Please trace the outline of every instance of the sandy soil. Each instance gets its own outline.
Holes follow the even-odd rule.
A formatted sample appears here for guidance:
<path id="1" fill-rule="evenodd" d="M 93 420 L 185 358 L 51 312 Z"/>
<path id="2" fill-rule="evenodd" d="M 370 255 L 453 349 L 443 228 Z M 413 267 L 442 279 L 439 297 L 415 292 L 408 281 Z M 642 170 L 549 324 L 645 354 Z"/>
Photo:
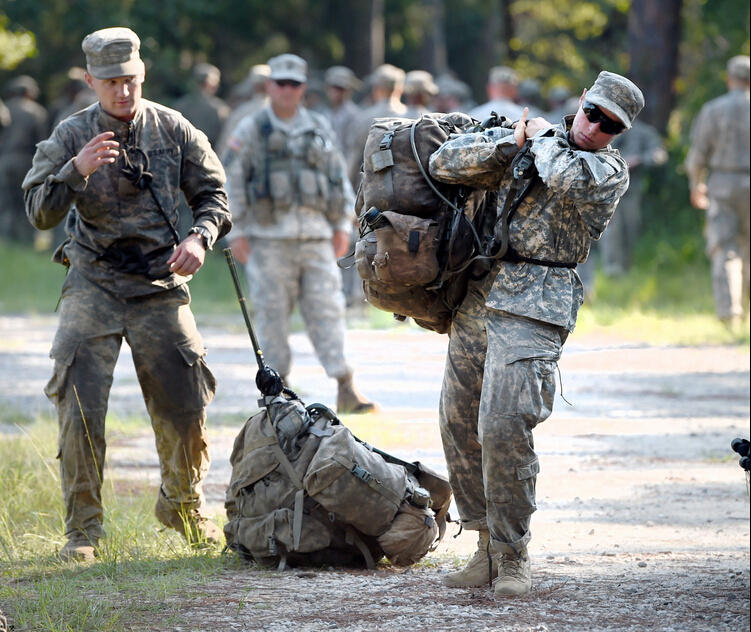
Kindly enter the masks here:
<path id="1" fill-rule="evenodd" d="M 744 476 L 729 446 L 735 436 L 749 437 L 749 357 L 746 351 L 728 347 L 652 347 L 606 337 L 571 336 L 560 363 L 564 394 L 571 406 L 559 397 L 553 414 L 535 433 L 542 470 L 538 480 L 538 511 L 533 518 L 531 550 L 534 588 L 525 598 L 494 600 L 490 588 L 444 589 L 439 576 L 458 565 L 474 548 L 475 534 L 466 531 L 455 537 L 453 526 L 439 548 L 416 567 L 404 570 L 385 566 L 375 571 L 295 570 L 278 573 L 248 566 L 232 571 L 172 600 L 181 615 L 133 629 L 188 631 L 283 630 L 419 631 L 424 630 L 744 630 L 749 628 L 749 503 Z M 361 389 L 381 404 L 381 415 L 346 420 L 358 435 L 404 458 L 423 461 L 445 472 L 437 426 L 437 408 L 446 338 L 408 327 L 384 331 L 349 331 L 347 351 Z M 238 319 L 201 323 L 211 367 L 221 384 L 210 410 L 212 467 L 205 486 L 210 509 L 219 514 L 229 473 L 228 454 L 238 427 L 255 407 L 254 367 L 247 336 Z M 40 393 L 52 367 L 47 354 L 56 324 L 53 318 L 0 317 L 0 421 L 11 419 L 13 411 L 48 411 L 49 405 Z M 110 440 L 107 475 L 122 484 L 158 484 L 158 468 L 152 437 L 145 423 L 142 435 Z M 304 400 L 334 404 L 335 386 L 318 367 L 306 337 L 294 335 L 295 365 L 291 377 Z M 110 410 L 119 415 L 145 414 L 126 346 L 116 369 Z M 0 433 L 15 431 L 6 423 Z"/>

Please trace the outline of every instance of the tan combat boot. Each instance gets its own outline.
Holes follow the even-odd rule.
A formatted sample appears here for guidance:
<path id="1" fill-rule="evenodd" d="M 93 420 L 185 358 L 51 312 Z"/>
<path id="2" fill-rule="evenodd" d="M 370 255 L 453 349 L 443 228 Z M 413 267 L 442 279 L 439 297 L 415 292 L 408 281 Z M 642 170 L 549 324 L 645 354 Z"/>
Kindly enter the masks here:
<path id="1" fill-rule="evenodd" d="M 155 509 L 155 514 L 158 520 L 166 526 L 174 529 L 184 537 L 190 546 L 198 547 L 210 545 L 221 542 L 223 537 L 223 533 L 216 524 L 201 515 L 197 509 L 190 509 L 184 508 L 178 509 L 171 504 L 160 490 Z"/>
<path id="2" fill-rule="evenodd" d="M 471 587 L 489 584 L 498 572 L 496 557 L 491 555 L 489 549 L 489 530 L 479 530 L 477 550 L 463 568 L 457 571 L 446 574 L 441 580 L 443 585 L 451 587 Z"/>
<path id="3" fill-rule="evenodd" d="M 98 544 L 97 539 L 88 537 L 86 533 L 77 533 L 70 536 L 67 542 L 58 553 L 59 558 L 64 561 L 93 561 L 96 556 L 95 548 Z"/>
<path id="4" fill-rule="evenodd" d="M 522 547 L 517 555 L 512 552 L 494 554 L 494 558 L 498 561 L 498 576 L 494 583 L 494 596 L 519 596 L 528 593 L 531 589 L 531 568 L 530 561 L 526 547 Z"/>
<path id="5" fill-rule="evenodd" d="M 361 414 L 373 412 L 376 408 L 375 404 L 369 401 L 356 390 L 353 383 L 352 374 L 348 374 L 337 379 L 338 388 L 337 395 L 337 413 L 342 414 Z"/>

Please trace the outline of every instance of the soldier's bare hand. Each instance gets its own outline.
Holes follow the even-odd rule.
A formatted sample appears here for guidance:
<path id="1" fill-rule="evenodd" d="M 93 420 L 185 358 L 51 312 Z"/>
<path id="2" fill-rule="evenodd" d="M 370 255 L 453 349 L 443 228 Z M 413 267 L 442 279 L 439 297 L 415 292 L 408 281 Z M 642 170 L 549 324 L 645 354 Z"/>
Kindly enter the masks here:
<path id="1" fill-rule="evenodd" d="M 171 272 L 184 276 L 195 274 L 203 265 L 205 258 L 205 250 L 201 236 L 196 234 L 189 234 L 179 245 L 167 262 L 170 267 Z"/>
<path id="2" fill-rule="evenodd" d="M 336 258 L 342 257 L 346 254 L 349 247 L 350 239 L 349 233 L 344 231 L 336 230 L 334 233 L 332 240 L 334 249 L 334 253 Z"/>
<path id="3" fill-rule="evenodd" d="M 530 138 L 536 135 L 539 131 L 550 128 L 553 125 L 543 117 L 535 117 L 528 121 L 526 125 L 525 130 L 526 138 Z"/>
<path id="4" fill-rule="evenodd" d="M 702 210 L 707 210 L 709 207 L 709 202 L 708 191 L 706 183 L 699 183 L 691 190 L 690 195 L 691 204 L 696 208 Z"/>
<path id="5" fill-rule="evenodd" d="M 247 263 L 250 255 L 250 245 L 248 241 L 245 237 L 236 237 L 230 241 L 230 247 L 235 258 L 239 262 L 244 265 Z"/>
<path id="6" fill-rule="evenodd" d="M 82 176 L 87 177 L 95 171 L 105 164 L 112 164 L 117 160 L 119 153 L 119 143 L 111 139 L 116 135 L 111 131 L 106 131 L 96 136 L 89 141 L 73 159 L 74 166 Z"/>
<path id="7" fill-rule="evenodd" d="M 513 132 L 514 139 L 518 147 L 521 148 L 526 140 L 527 136 L 526 133 L 527 119 L 529 108 L 525 107 L 519 120 L 513 125 L 514 129 L 514 134 Z"/>

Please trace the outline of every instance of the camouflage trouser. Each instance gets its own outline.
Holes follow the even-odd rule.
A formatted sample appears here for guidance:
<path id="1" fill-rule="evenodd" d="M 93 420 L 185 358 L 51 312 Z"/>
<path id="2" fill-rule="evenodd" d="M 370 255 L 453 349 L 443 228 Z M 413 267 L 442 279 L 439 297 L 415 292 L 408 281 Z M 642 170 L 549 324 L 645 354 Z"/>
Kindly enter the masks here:
<path id="1" fill-rule="evenodd" d="M 105 420 L 113 373 L 123 339 L 130 345 L 137 375 L 155 434 L 161 472 L 161 490 L 172 505 L 186 509 L 199 508 L 203 500 L 201 485 L 209 466 L 205 427 L 205 408 L 214 396 L 216 382 L 204 361 L 205 350 L 189 306 L 190 294 L 186 285 L 147 296 L 125 300 L 119 299 L 87 281 L 73 269 L 64 283 L 59 325 L 50 355 L 55 360 L 53 376 L 44 391 L 57 408 L 59 423 L 59 454 L 67 536 L 82 531 L 95 538 L 103 537 L 101 491 L 105 448 Z"/>
<path id="2" fill-rule="evenodd" d="M 749 272 L 749 175 L 715 173 L 708 182 L 710 200 L 705 231 L 706 243 L 706 252 L 711 265 L 713 288 L 716 311 L 719 318 L 724 319 L 742 315 L 743 309 L 744 293 L 748 298 Z"/>
<path id="3" fill-rule="evenodd" d="M 556 364 L 567 333 L 565 329 L 539 321 L 487 309 L 484 300 L 492 278 L 470 286 L 467 297 L 453 320 L 440 403 L 439 421 L 449 476 L 462 524 L 467 529 L 489 528 L 495 550 L 518 549 L 530 540 L 530 518 L 535 509 L 535 484 L 539 466 L 531 430 L 550 415 L 554 401 Z"/>
<path id="4" fill-rule="evenodd" d="M 290 316 L 298 301 L 307 332 L 318 358 L 329 377 L 340 378 L 350 372 L 344 357 L 345 311 L 340 272 L 336 265 L 331 240 L 294 240 L 250 239 L 251 254 L 246 269 L 249 287 L 249 295 L 254 315 L 254 326 L 267 363 L 283 375 L 288 375 L 291 367 L 291 352 L 288 341 Z"/>

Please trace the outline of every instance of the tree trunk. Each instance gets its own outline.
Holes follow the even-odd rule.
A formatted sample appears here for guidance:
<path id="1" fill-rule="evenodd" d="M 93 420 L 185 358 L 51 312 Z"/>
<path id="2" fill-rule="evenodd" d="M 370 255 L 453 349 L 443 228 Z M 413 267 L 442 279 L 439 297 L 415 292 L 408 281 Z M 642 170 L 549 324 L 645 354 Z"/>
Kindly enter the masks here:
<path id="1" fill-rule="evenodd" d="M 447 53 L 447 45 L 445 29 L 445 9 L 444 0 L 422 0 L 423 13 L 425 26 L 424 41 L 421 53 L 421 67 L 436 75 L 443 73 L 448 70 Z"/>
<path id="2" fill-rule="evenodd" d="M 628 46 L 630 58 L 630 77 L 641 89 L 645 95 L 646 106 L 640 118 L 664 133 L 675 99 L 674 83 L 678 70 L 678 53 L 682 0 L 632 0 L 629 16 L 628 29 Z"/>
<path id="3" fill-rule="evenodd" d="M 385 35 L 384 0 L 372 0 L 368 3 L 360 2 L 350 2 L 336 3 L 339 18 L 338 22 L 342 24 L 342 38 L 345 48 L 345 63 L 360 77 L 366 76 L 376 67 L 384 62 L 385 54 Z"/>

